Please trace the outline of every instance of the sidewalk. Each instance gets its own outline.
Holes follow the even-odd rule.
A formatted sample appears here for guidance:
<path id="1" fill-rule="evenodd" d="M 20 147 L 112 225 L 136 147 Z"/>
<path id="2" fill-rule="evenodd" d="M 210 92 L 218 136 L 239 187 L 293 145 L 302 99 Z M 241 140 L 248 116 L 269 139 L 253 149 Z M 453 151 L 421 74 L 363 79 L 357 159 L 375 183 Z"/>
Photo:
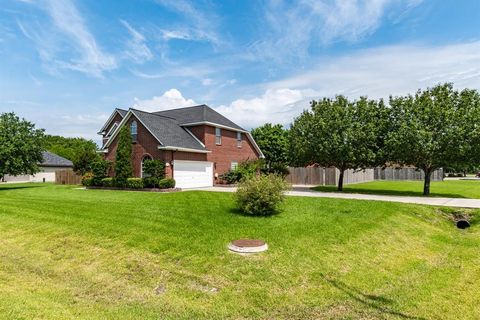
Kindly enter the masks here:
<path id="1" fill-rule="evenodd" d="M 429 197 L 397 196 L 362 194 L 347 193 L 323 192 L 313 191 L 309 189 L 309 186 L 293 186 L 293 190 L 287 192 L 287 195 L 292 196 L 309 197 L 330 198 L 364 200 L 381 201 L 407 203 L 428 205 L 437 206 L 457 207 L 462 208 L 480 208 L 480 199 L 451 198 Z M 193 190 L 200 190 L 218 192 L 234 192 L 237 188 L 229 187 L 211 187 L 195 189 Z"/>

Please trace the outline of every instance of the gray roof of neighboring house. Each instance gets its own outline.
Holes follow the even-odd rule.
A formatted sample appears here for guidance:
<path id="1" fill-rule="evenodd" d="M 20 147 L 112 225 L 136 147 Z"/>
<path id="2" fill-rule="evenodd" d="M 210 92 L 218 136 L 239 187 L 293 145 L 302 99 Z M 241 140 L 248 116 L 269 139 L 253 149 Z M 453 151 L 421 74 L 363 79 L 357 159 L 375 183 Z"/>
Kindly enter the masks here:
<path id="1" fill-rule="evenodd" d="M 163 146 L 167 146 L 200 150 L 206 150 L 204 146 L 181 126 L 176 119 L 153 113 L 150 113 L 134 109 L 131 109 L 133 113 L 147 128 Z"/>
<path id="2" fill-rule="evenodd" d="M 154 114 L 165 116 L 172 118 L 178 121 L 180 125 L 184 124 L 200 122 L 209 122 L 229 127 L 236 129 L 245 131 L 245 130 L 216 111 L 206 105 L 199 105 L 190 107 L 176 109 L 154 112 Z"/>
<path id="3" fill-rule="evenodd" d="M 42 163 L 38 164 L 41 166 L 50 167 L 73 167 L 73 163 L 69 160 L 50 152 L 46 151 L 42 152 L 43 159 Z"/>

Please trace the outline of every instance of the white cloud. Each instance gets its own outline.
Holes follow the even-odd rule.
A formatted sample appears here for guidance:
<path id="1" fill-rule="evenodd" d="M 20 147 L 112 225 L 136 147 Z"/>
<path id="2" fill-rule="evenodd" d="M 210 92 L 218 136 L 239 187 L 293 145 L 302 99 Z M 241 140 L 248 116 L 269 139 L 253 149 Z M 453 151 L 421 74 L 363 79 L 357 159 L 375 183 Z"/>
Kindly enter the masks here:
<path id="1" fill-rule="evenodd" d="M 312 67 L 310 71 L 268 84 L 267 88 L 312 88 L 323 96 L 331 96 L 337 94 L 343 94 L 353 97 L 364 95 L 372 97 L 387 97 L 391 94 L 404 94 L 414 92 L 416 89 L 434 85 L 441 82 L 453 82 L 458 87 L 480 88 L 480 41 L 467 43 L 430 47 L 415 45 L 399 45 L 362 50 L 353 54 L 334 58 Z"/>
<path id="2" fill-rule="evenodd" d="M 219 38 L 216 29 L 216 22 L 218 19 L 211 11 L 207 14 L 206 10 L 200 10 L 194 6 L 193 2 L 185 0 L 156 0 L 159 4 L 182 15 L 184 19 L 184 25 L 177 30 L 161 30 L 164 39 L 167 40 L 173 39 L 190 40 L 205 40 L 214 43 L 219 43 Z M 203 3 L 199 6 L 205 7 L 208 5 Z"/>
<path id="3" fill-rule="evenodd" d="M 150 112 L 158 111 L 177 108 L 186 107 L 192 106 L 198 104 L 193 100 L 184 98 L 182 94 L 178 89 L 172 88 L 172 89 L 165 91 L 163 95 L 159 96 L 155 96 L 152 98 L 143 100 L 136 98 L 133 100 L 135 101 L 133 107 L 134 108 Z"/>
<path id="4" fill-rule="evenodd" d="M 125 55 L 132 60 L 137 63 L 143 63 L 152 59 L 153 55 L 146 43 L 145 37 L 138 31 L 132 27 L 129 23 L 124 20 L 119 20 L 125 27 L 129 32 L 132 38 L 127 42 L 127 50 L 125 51 Z"/>
<path id="5" fill-rule="evenodd" d="M 30 21 L 23 23 L 18 21 L 19 28 L 25 36 L 34 42 L 41 59 L 51 71 L 57 71 L 60 69 L 67 69 L 79 71 L 97 77 L 102 77 L 104 71 L 115 69 L 117 66 L 115 58 L 101 49 L 97 43 L 94 37 L 88 29 L 83 18 L 71 0 L 45 0 L 38 2 L 30 2 L 33 4 L 38 5 L 47 13 L 51 20 L 53 27 L 49 29 L 43 25 Z M 64 58 L 69 55 L 72 58 Z"/>
<path id="6" fill-rule="evenodd" d="M 423 0 L 362 0 L 358 1 L 342 0 L 305 0 L 292 3 L 280 0 L 271 0 L 265 11 L 265 20 L 270 28 L 265 33 L 264 37 L 252 45 L 253 51 L 260 56 L 269 59 L 281 60 L 285 57 L 302 58 L 306 56 L 312 46 L 325 45 L 331 42 L 342 40 L 350 42 L 356 42 L 370 35 L 376 31 L 389 8 L 396 4 L 395 10 L 404 11 L 419 5 Z"/>
<path id="7" fill-rule="evenodd" d="M 309 106 L 309 102 L 313 97 L 318 97 L 318 93 L 310 89 L 299 89 L 278 88 L 274 89 L 269 89 L 260 96 L 248 99 L 239 99 L 234 101 L 228 105 L 224 105 L 214 108 L 219 112 L 228 118 L 247 129 L 256 127 L 268 122 L 273 123 L 279 123 L 285 125 L 291 123 L 294 117 Z"/>

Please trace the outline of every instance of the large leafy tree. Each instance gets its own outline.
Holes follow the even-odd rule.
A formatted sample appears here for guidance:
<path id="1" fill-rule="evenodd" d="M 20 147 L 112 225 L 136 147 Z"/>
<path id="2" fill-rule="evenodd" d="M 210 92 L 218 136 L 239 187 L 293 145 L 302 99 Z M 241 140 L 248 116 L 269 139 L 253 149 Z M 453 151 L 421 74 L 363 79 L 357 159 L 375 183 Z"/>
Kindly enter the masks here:
<path id="1" fill-rule="evenodd" d="M 82 175 L 92 169 L 91 167 L 92 163 L 99 160 L 100 156 L 96 153 L 97 147 L 96 143 L 91 140 L 87 140 L 83 138 L 78 138 L 66 137 L 51 135 L 47 135 L 45 139 L 45 149 L 51 152 L 59 155 L 73 162 L 74 170 Z"/>
<path id="2" fill-rule="evenodd" d="M 256 128 L 251 131 L 252 135 L 265 157 L 265 163 L 268 168 L 274 168 L 280 166 L 286 166 L 288 163 L 288 148 L 289 144 L 288 137 L 288 131 L 284 129 L 282 125 L 278 124 L 274 125 L 267 123 L 262 126 Z"/>
<path id="3" fill-rule="evenodd" d="M 0 116 L 0 181 L 6 175 L 36 174 L 39 170 L 38 163 L 42 162 L 42 157 L 44 133 L 44 129 L 36 129 L 34 124 L 18 117 L 13 113 L 2 113 Z"/>
<path id="4" fill-rule="evenodd" d="M 132 138 L 128 126 L 123 126 L 120 131 L 119 135 L 118 142 L 114 167 L 115 173 L 115 178 L 117 185 L 122 186 L 126 186 L 127 179 L 133 176 L 132 153 Z"/>
<path id="5" fill-rule="evenodd" d="M 343 96 L 338 96 L 334 99 L 325 98 L 319 101 L 311 101 L 311 110 L 304 111 L 299 117 L 295 119 L 290 129 L 290 149 L 292 159 L 295 165 L 304 165 L 316 163 L 326 167 L 335 167 L 340 171 L 337 190 L 342 191 L 344 174 L 347 169 L 361 169 L 383 163 L 384 159 L 381 152 L 383 141 L 382 137 L 386 128 L 387 110 L 382 101 L 369 100 L 365 97 L 352 102 Z"/>
<path id="6" fill-rule="evenodd" d="M 425 172 L 423 195 L 429 195 L 431 174 L 436 170 L 443 167 L 461 167 L 478 164 L 480 152 L 480 97 L 477 91 L 466 89 L 460 92 L 453 89 L 452 84 L 442 84 L 422 91 L 418 91 L 413 95 L 390 98 L 391 115 L 390 120 L 392 127 L 386 138 L 386 151 L 390 161 L 405 165 L 412 165 Z"/>

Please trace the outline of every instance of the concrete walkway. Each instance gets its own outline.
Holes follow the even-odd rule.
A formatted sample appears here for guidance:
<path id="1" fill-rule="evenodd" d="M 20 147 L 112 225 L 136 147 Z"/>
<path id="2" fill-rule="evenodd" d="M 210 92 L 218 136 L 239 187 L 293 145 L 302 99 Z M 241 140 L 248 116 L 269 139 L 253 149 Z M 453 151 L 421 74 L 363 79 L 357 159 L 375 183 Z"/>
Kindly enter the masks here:
<path id="1" fill-rule="evenodd" d="M 292 190 L 287 192 L 287 195 L 292 196 L 328 198 L 348 199 L 365 200 L 396 202 L 418 204 L 437 206 L 441 206 L 465 208 L 480 208 L 480 199 L 449 198 L 431 197 L 398 196 L 363 194 L 346 193 L 324 192 L 313 191 L 309 189 L 309 186 L 293 186 Z M 194 190 L 200 190 L 218 192 L 233 192 L 237 189 L 233 187 L 211 187 L 207 188 L 199 188 Z"/>

